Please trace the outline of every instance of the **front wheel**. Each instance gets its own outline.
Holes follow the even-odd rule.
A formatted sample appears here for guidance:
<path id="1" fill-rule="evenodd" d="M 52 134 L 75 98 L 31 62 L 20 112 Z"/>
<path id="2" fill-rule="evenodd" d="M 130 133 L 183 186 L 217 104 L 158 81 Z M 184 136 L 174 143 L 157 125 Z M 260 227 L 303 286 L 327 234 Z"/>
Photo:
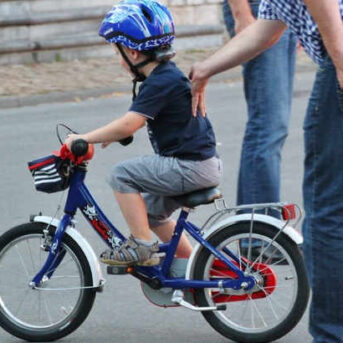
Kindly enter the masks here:
<path id="1" fill-rule="evenodd" d="M 28 223 L 9 230 L 0 237 L 0 326 L 13 335 L 29 341 L 39 342 L 56 340 L 67 335 L 76 329 L 86 318 L 94 302 L 95 292 L 92 288 L 92 274 L 85 255 L 77 243 L 65 233 L 58 255 L 64 257 L 50 278 L 44 277 L 39 288 L 32 289 L 29 284 L 32 279 L 41 268 L 46 260 L 49 253 L 41 249 L 44 239 L 43 230 L 48 225 L 40 223 Z"/>
<path id="2" fill-rule="evenodd" d="M 222 290 L 210 288 L 196 290 L 196 299 L 200 307 L 214 306 L 218 304 L 227 304 L 227 309 L 223 311 L 202 312 L 203 316 L 214 329 L 224 336 L 234 341 L 246 343 L 264 343 L 273 341 L 283 336 L 293 329 L 300 320 L 307 306 L 309 295 L 309 287 L 302 256 L 296 244 L 287 236 L 276 228 L 263 223 L 254 223 L 252 230 L 250 232 L 250 222 L 241 222 L 224 228 L 209 239 L 209 243 L 220 251 L 247 275 L 253 275 L 257 283 L 250 291 L 226 289 Z M 227 266 L 213 256 L 208 250 L 203 248 L 200 252 L 194 267 L 193 279 L 206 280 L 237 278 L 236 274 L 228 270 Z M 235 261 L 229 256 L 231 251 L 239 259 Z"/>

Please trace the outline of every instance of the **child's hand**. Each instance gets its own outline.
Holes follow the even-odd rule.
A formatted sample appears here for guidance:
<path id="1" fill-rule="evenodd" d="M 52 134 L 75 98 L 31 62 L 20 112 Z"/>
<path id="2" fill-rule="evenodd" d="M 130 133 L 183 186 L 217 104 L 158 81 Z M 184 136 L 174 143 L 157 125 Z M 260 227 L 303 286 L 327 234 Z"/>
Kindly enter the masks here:
<path id="1" fill-rule="evenodd" d="M 82 139 L 86 140 L 85 139 L 83 135 L 73 134 L 69 134 L 65 141 L 65 145 L 66 144 L 69 151 L 71 151 L 71 146 L 73 141 L 78 139 Z"/>
<path id="2" fill-rule="evenodd" d="M 111 144 L 111 142 L 106 142 L 108 143 L 102 143 L 101 148 L 103 149 L 107 147 L 107 146 Z"/>

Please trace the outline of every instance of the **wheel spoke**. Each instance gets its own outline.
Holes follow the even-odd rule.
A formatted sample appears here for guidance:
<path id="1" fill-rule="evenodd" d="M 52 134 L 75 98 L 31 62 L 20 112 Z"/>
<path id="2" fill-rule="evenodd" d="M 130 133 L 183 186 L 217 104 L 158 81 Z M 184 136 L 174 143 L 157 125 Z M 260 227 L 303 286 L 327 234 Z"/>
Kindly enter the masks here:
<path id="1" fill-rule="evenodd" d="M 78 276 L 72 275 L 55 275 L 51 277 L 50 280 L 56 279 L 69 278 L 79 278 Z"/>
<path id="2" fill-rule="evenodd" d="M 39 317 L 39 321 L 41 321 L 45 318 L 43 318 L 42 307 L 42 293 L 40 292 L 38 292 L 38 299 L 39 297 L 38 304 L 38 309 Z"/>
<path id="3" fill-rule="evenodd" d="M 280 266 L 279 263 L 280 262 L 282 261 L 279 261 L 276 263 L 270 264 L 266 266 L 266 267 L 259 270 L 259 272 L 262 272 L 263 274 L 264 271 L 269 269 L 274 266 L 278 266 L 278 264 L 280 267 L 284 268 L 287 266 L 281 265 Z M 288 267 L 288 271 L 291 272 L 293 268 L 292 267 L 290 264 Z"/>
<path id="4" fill-rule="evenodd" d="M 268 327 L 267 323 L 266 323 L 262 314 L 259 310 L 256 304 L 256 301 L 253 300 L 250 294 L 248 297 L 256 311 L 257 314 L 260 318 L 262 322 L 265 327 Z"/>
<path id="5" fill-rule="evenodd" d="M 279 304 L 281 303 L 274 298 L 276 297 L 272 297 L 274 296 L 268 294 L 266 297 L 267 298 L 272 302 L 274 302 L 275 306 L 276 304 L 277 306 L 285 311 L 287 311 L 287 308 L 281 304 Z M 264 289 L 258 286 L 258 288 L 260 288 L 264 293 Z"/>
<path id="6" fill-rule="evenodd" d="M 41 248 L 43 244 L 43 240 L 44 239 L 40 238 L 39 247 L 39 266 L 42 266 L 43 264 L 42 257 L 42 253 L 43 249 Z"/>
<path id="7" fill-rule="evenodd" d="M 241 315 L 239 319 L 241 320 L 239 321 L 243 321 L 243 320 L 247 312 L 249 306 L 249 302 L 248 301 L 244 301 L 244 307 L 242 311 Z"/>
<path id="8" fill-rule="evenodd" d="M 276 319 L 277 319 L 278 321 L 279 317 L 276 312 L 272 303 L 271 298 L 270 298 L 268 293 L 267 293 L 263 287 L 258 286 L 259 289 L 264 292 L 264 293 L 266 297 L 267 303 L 268 303 L 275 318 Z"/>
<path id="9" fill-rule="evenodd" d="M 51 316 L 49 307 L 47 303 L 46 297 L 43 294 L 42 296 L 44 304 L 48 319 L 50 324 L 53 324 L 53 321 Z"/>
<path id="10" fill-rule="evenodd" d="M 62 269 L 62 266 L 61 265 L 65 262 L 65 264 L 68 262 L 72 261 L 72 258 L 70 258 L 66 261 L 64 261 L 64 258 L 63 260 L 60 264 L 60 265 L 54 268 L 48 270 L 46 274 L 53 273 L 55 272 L 57 268 L 60 269 Z M 62 253 L 60 252 L 58 256 L 56 258 Z"/>
<path id="11" fill-rule="evenodd" d="M 251 301 L 249 301 L 250 307 L 250 311 L 251 323 L 251 327 L 254 328 L 255 328 L 254 312 L 253 305 Z"/>
<path id="12" fill-rule="evenodd" d="M 29 278 L 30 277 L 29 274 L 28 270 L 25 265 L 24 262 L 24 260 L 20 252 L 20 250 L 18 246 L 16 244 L 15 248 L 20 260 L 22 266 L 25 272 L 27 277 Z"/>
<path id="13" fill-rule="evenodd" d="M 19 304 L 15 312 L 15 313 L 17 316 L 20 312 L 21 308 L 23 304 L 27 298 L 27 295 L 30 290 L 31 289 L 27 288 L 24 294 L 22 299 Z"/>
<path id="14" fill-rule="evenodd" d="M 29 240 L 26 240 L 26 244 L 28 251 L 32 266 L 32 270 L 34 271 L 35 270 L 35 266 L 34 264 L 32 251 L 29 243 Z"/>
<path id="15" fill-rule="evenodd" d="M 242 262 L 241 255 L 242 257 L 241 252 L 240 243 L 238 239 L 237 242 L 238 253 L 239 263 L 239 269 L 242 270 Z"/>
<path id="16" fill-rule="evenodd" d="M 271 290 L 276 289 L 274 290 L 281 289 L 289 289 L 293 287 L 289 286 L 281 286 L 277 285 L 275 286 L 264 286 L 263 288 L 266 290 L 273 289 Z M 281 292 L 280 295 L 282 295 Z"/>

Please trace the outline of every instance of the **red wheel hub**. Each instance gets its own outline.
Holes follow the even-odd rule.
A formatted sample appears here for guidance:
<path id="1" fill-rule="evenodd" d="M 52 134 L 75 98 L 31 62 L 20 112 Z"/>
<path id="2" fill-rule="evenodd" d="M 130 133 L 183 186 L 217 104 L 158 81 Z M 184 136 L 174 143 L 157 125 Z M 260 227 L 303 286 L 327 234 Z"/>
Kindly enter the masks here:
<path id="1" fill-rule="evenodd" d="M 252 273 L 258 273 L 263 281 L 259 288 L 250 290 L 247 290 L 245 294 L 241 294 L 237 295 L 237 291 L 232 290 L 232 294 L 221 294 L 217 291 L 213 291 L 212 294 L 213 301 L 216 303 L 224 303 L 236 301 L 241 301 L 251 299 L 257 299 L 264 298 L 270 295 L 274 290 L 276 286 L 277 280 L 276 276 L 274 272 L 267 264 L 261 263 L 256 262 L 253 266 Z M 220 278 L 239 279 L 236 273 L 228 268 L 221 260 L 215 259 L 212 266 L 210 273 L 211 277 Z M 246 258 L 242 258 L 243 262 L 247 264 L 252 262 L 247 260 Z M 238 263 L 233 261 L 234 264 L 238 267 Z M 242 265 L 242 272 L 245 269 Z M 263 287 L 263 290 L 259 289 Z"/>

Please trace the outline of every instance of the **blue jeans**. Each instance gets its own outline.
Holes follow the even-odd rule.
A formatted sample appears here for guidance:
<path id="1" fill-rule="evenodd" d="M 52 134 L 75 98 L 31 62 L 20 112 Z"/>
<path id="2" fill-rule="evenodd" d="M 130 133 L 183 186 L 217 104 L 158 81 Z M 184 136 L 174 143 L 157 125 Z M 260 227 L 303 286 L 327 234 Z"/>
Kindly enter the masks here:
<path id="1" fill-rule="evenodd" d="M 280 201 L 280 173 L 281 151 L 287 135 L 290 115 L 296 52 L 296 37 L 288 29 L 277 44 L 257 57 L 243 65 L 244 89 L 248 111 L 248 118 L 242 148 L 238 183 L 237 204 L 276 202 Z M 223 12 L 226 25 L 231 37 L 234 35 L 234 20 L 226 0 L 223 1 Z M 257 17 L 259 1 L 251 1 L 251 7 L 253 14 Z"/>
<path id="2" fill-rule="evenodd" d="M 305 144 L 305 164 L 303 189 L 305 213 L 305 219 L 303 225 L 304 242 L 303 249 L 313 295 L 310 311 L 310 332 L 314 339 L 313 343 L 343 343 L 343 177 L 340 173 L 343 168 L 343 92 L 339 87 L 334 66 L 328 57 L 325 62 L 321 65 L 317 73 L 304 124 Z"/>

